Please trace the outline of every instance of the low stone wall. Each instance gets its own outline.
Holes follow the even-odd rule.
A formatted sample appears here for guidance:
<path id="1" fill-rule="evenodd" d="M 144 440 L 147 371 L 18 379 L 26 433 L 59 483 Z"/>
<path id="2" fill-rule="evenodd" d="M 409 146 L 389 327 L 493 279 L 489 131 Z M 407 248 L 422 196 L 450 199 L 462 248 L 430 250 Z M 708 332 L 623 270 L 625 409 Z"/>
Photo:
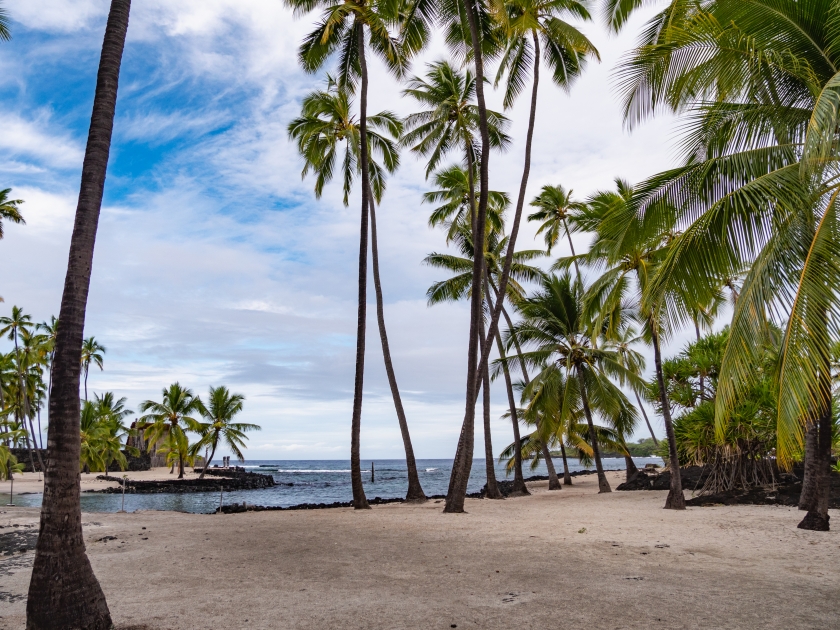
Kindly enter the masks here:
<path id="1" fill-rule="evenodd" d="M 15 456 L 18 462 L 24 465 L 24 472 L 34 472 L 30 460 L 30 453 L 28 448 L 11 448 L 10 451 L 13 456 Z M 46 449 L 32 449 L 32 458 L 34 459 L 35 471 L 43 472 L 41 469 L 37 453 L 40 452 L 42 459 L 46 465 Z"/>

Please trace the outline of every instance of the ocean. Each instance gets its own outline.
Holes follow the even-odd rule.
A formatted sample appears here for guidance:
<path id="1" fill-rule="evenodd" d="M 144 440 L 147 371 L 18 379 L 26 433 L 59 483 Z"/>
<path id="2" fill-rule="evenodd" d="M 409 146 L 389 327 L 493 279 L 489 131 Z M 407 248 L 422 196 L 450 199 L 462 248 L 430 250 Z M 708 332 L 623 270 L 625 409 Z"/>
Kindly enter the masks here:
<path id="1" fill-rule="evenodd" d="M 277 486 L 265 489 L 225 492 L 221 498 L 225 505 L 244 501 L 249 504 L 286 507 L 307 503 L 325 503 L 352 501 L 349 460 L 250 460 L 240 465 L 249 471 L 273 475 Z M 165 510 L 198 513 L 212 513 L 219 505 L 220 497 L 217 492 L 184 494 L 125 494 L 125 511 L 148 510 Z M 407 472 L 404 460 L 373 460 L 375 471 L 375 482 L 370 481 L 371 460 L 362 460 L 365 493 L 368 498 L 403 498 L 407 488 Z M 453 460 L 437 459 L 418 459 L 417 464 L 421 484 L 427 496 L 446 494 Z M 82 493 L 81 500 L 82 510 L 86 512 L 116 512 L 121 508 L 121 494 Z M 474 459 L 467 492 L 478 492 L 486 482 L 485 459 Z M 16 505 L 38 507 L 41 502 L 42 494 L 15 494 L 14 501 Z M 623 470 L 625 466 L 624 458 L 607 458 L 602 461 L 607 470 Z M 543 462 L 533 471 L 527 464 L 524 473 L 526 478 L 533 475 L 548 475 Z M 641 468 L 648 463 L 663 464 L 661 458 L 633 458 L 636 465 Z M 495 468 L 498 481 L 507 479 L 503 465 L 496 463 Z M 570 471 L 585 470 L 576 460 L 570 460 Z M 9 494 L 0 492 L 0 506 L 9 502 Z M 562 474 L 562 461 L 554 460 L 558 473 Z M 2 489 L 7 490 L 8 482 L 3 482 Z"/>

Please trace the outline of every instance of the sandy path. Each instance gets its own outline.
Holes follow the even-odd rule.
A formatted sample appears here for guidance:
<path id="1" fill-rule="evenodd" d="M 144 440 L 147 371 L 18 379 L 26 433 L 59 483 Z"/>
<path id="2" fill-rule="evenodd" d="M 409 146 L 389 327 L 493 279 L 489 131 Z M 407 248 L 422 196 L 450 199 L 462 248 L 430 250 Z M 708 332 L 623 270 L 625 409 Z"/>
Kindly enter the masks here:
<path id="1" fill-rule="evenodd" d="M 840 628 L 840 534 L 797 531 L 801 513 L 789 508 L 755 506 L 694 508 L 682 513 L 662 511 L 665 492 L 597 493 L 596 478 L 576 477 L 574 488 L 548 493 L 545 483 L 532 484 L 534 496 L 503 501 L 468 500 L 466 515 L 442 515 L 441 504 L 381 506 L 365 513 L 344 509 L 203 516 L 160 512 L 85 515 L 87 548 L 118 627 L 143 624 L 154 630 L 191 628 L 198 626 L 242 628 L 442 629 L 533 628 Z M 32 552 L 0 559 L 0 628 L 22 628 Z M 36 509 L 0 512 L 0 525 L 36 523 Z M 840 513 L 832 511 L 835 530 L 840 529 Z M 611 473 L 613 487 L 623 474 Z M 118 540 L 95 542 L 108 535 Z"/>

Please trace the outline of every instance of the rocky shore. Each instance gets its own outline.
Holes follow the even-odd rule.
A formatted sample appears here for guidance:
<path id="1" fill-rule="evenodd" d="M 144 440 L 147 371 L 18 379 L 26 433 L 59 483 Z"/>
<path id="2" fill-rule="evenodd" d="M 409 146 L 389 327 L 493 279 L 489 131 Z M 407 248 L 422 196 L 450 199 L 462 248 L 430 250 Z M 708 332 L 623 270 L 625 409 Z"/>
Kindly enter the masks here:
<path id="1" fill-rule="evenodd" d="M 225 491 L 262 489 L 276 486 L 273 476 L 239 470 L 219 470 L 209 469 L 205 478 L 139 481 L 130 479 L 126 480 L 125 493 L 137 494 L 176 493 L 219 492 L 222 487 Z M 123 478 L 106 475 L 98 475 L 99 480 L 119 483 L 120 487 L 110 487 L 99 490 L 88 490 L 94 493 L 122 493 Z"/>

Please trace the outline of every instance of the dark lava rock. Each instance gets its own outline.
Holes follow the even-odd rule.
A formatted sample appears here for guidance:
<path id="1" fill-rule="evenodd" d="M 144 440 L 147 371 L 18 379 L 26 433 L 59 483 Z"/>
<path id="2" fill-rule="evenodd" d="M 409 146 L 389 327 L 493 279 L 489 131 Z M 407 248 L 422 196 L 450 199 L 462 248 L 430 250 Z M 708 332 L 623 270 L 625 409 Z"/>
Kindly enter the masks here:
<path id="1" fill-rule="evenodd" d="M 802 483 L 793 475 L 781 475 L 781 483 L 774 486 L 752 488 L 748 490 L 738 489 L 715 494 L 705 495 L 694 497 L 686 501 L 687 506 L 738 505 L 775 505 L 797 507 L 802 489 Z M 831 476 L 831 492 L 829 502 L 829 509 L 840 509 L 840 473 L 833 472 Z"/>
<path id="2" fill-rule="evenodd" d="M 670 471 L 658 472 L 647 470 L 641 470 L 629 480 L 617 486 L 616 490 L 621 491 L 646 490 L 666 490 L 670 489 L 671 476 Z M 684 490 L 699 490 L 708 478 L 708 473 L 704 467 L 696 466 L 681 468 L 681 482 Z"/>
<path id="3" fill-rule="evenodd" d="M 125 492 L 129 494 L 178 493 L 217 492 L 222 488 L 226 491 L 260 489 L 276 486 L 273 476 L 243 471 L 227 471 L 224 477 L 216 474 L 202 479 L 178 479 L 158 481 L 137 481 L 127 480 Z M 120 483 L 120 487 L 92 491 L 91 492 L 122 494 L 122 478 L 99 474 L 98 479 Z"/>
<path id="4" fill-rule="evenodd" d="M 39 532 L 37 527 L 31 526 L 18 527 L 2 529 L 11 529 L 11 531 L 0 532 L 0 555 L 9 556 L 28 551 L 34 551 Z"/>

